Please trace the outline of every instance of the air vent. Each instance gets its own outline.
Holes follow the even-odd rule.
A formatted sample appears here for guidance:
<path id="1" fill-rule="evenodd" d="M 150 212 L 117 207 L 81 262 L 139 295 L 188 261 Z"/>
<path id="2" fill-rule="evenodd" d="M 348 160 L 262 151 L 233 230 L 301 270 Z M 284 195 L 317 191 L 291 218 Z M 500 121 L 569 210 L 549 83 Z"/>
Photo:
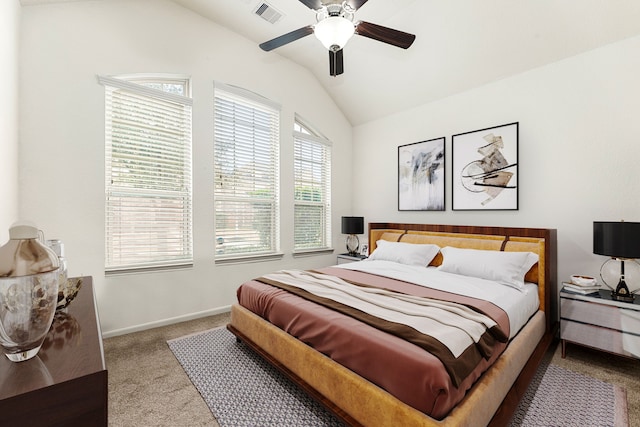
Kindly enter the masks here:
<path id="1" fill-rule="evenodd" d="M 268 22 L 274 24 L 280 20 L 283 16 L 283 14 L 277 10 L 272 6 L 265 2 L 261 2 L 257 8 L 254 12 L 257 15 Z"/>

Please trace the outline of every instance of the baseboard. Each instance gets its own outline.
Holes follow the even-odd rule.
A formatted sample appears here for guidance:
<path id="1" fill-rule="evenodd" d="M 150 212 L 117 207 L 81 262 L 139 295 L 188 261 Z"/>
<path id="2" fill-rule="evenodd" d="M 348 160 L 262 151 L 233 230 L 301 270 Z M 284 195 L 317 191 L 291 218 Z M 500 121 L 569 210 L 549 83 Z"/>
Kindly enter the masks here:
<path id="1" fill-rule="evenodd" d="M 230 312 L 232 306 L 225 306 L 217 308 L 189 314 L 142 324 L 120 329 L 104 332 L 102 334 L 103 339 L 105 339 L 113 337 L 141 331 L 174 324 L 219 314 Z"/>

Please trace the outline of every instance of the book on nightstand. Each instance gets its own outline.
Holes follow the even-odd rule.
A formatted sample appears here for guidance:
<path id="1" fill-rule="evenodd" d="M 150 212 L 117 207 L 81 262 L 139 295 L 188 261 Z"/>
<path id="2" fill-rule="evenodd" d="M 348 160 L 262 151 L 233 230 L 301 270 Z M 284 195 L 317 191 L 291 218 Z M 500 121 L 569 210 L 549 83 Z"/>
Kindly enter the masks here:
<path id="1" fill-rule="evenodd" d="M 566 291 L 578 294 L 584 295 L 597 294 L 602 287 L 598 285 L 588 286 L 582 286 L 571 283 L 563 282 L 563 289 Z"/>

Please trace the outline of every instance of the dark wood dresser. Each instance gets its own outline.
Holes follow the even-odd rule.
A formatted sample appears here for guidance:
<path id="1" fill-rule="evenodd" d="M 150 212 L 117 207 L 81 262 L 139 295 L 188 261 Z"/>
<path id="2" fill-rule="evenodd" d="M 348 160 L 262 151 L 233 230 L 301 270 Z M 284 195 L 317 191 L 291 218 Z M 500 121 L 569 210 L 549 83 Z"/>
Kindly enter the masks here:
<path id="1" fill-rule="evenodd" d="M 64 311 L 57 312 L 52 326 L 38 354 L 32 359 L 17 363 L 9 361 L 4 355 L 0 353 L 0 426 L 26 425 L 31 426 L 107 426 L 108 382 L 101 333 L 97 313 L 93 286 L 91 277 L 83 277 L 82 287 L 76 297 Z"/>

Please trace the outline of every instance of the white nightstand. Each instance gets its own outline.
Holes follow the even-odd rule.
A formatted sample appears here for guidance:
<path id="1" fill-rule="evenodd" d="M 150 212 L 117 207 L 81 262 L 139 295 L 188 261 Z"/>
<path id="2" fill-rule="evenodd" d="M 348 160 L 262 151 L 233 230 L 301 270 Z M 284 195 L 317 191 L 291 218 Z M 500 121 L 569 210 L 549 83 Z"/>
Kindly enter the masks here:
<path id="1" fill-rule="evenodd" d="M 601 290 L 595 295 L 581 295 L 562 289 L 560 293 L 560 335 L 562 343 L 562 357 L 565 357 L 565 342 L 570 342 L 591 347 L 613 353 L 636 358 L 640 358 L 640 297 L 637 297 L 635 303 L 628 303 L 611 300 L 609 290 Z"/>
<path id="2" fill-rule="evenodd" d="M 345 253 L 343 254 L 339 254 L 337 257 L 337 264 L 343 264 L 347 263 L 360 261 L 367 258 L 367 256 L 363 255 L 357 255 L 353 256 L 348 254 L 349 253 Z"/>

